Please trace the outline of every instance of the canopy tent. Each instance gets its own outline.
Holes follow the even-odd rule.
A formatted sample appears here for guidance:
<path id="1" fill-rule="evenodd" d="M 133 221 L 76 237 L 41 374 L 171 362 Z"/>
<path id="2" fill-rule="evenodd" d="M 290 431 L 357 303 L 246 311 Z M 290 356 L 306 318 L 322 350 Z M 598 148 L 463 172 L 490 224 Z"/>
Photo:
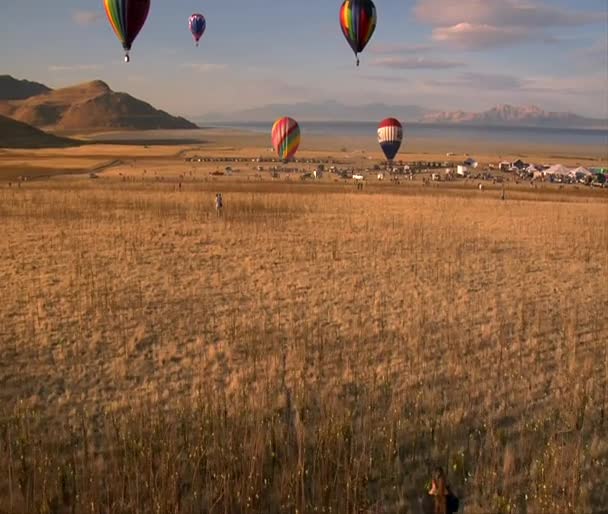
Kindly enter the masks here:
<path id="1" fill-rule="evenodd" d="M 542 179 L 543 175 L 544 174 L 540 171 L 537 171 L 533 172 L 533 178 L 536 180 Z"/>
<path id="2" fill-rule="evenodd" d="M 522 170 L 528 167 L 528 164 L 523 162 L 521 159 L 518 159 L 518 160 L 512 163 L 512 167 Z"/>
<path id="3" fill-rule="evenodd" d="M 568 176 L 570 173 L 570 169 L 569 169 L 564 166 L 560 164 L 555 164 L 557 165 L 552 166 L 546 170 L 544 172 L 545 175 L 554 176 Z"/>
<path id="4" fill-rule="evenodd" d="M 570 174 L 571 176 L 579 178 L 584 177 L 589 177 L 593 175 L 589 170 L 583 167 L 581 167 L 571 170 Z"/>

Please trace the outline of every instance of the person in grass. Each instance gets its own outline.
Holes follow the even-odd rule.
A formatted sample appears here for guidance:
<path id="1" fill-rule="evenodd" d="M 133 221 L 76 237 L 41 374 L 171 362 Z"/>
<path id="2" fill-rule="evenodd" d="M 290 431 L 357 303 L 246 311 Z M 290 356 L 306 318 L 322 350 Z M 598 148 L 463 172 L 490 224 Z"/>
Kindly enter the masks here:
<path id="1" fill-rule="evenodd" d="M 434 500 L 434 514 L 453 514 L 457 512 L 459 508 L 459 502 L 456 496 L 452 493 L 442 468 L 438 467 L 433 473 L 431 484 L 431 487 L 428 493 Z"/>
<path id="2" fill-rule="evenodd" d="M 431 487 L 428 494 L 434 498 L 434 514 L 447 514 L 447 505 L 448 487 L 442 468 L 436 468 L 432 475 Z"/>
<path id="3" fill-rule="evenodd" d="M 222 194 L 217 192 L 215 200 L 215 205 L 217 216 L 219 217 L 222 215 L 224 203 L 223 202 Z"/>

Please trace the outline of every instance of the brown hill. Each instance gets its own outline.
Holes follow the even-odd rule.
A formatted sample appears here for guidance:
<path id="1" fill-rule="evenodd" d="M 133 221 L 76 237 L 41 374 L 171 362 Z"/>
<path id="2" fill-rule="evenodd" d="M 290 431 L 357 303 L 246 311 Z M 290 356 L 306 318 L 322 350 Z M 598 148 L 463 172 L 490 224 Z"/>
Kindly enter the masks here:
<path id="1" fill-rule="evenodd" d="M 0 115 L 0 148 L 40 148 L 77 146 L 79 142 L 69 139 L 55 136 L 44 132 L 38 129 L 21 122 Z"/>
<path id="2" fill-rule="evenodd" d="M 22 100 L 41 94 L 51 91 L 51 89 L 42 84 L 25 80 L 18 80 L 9 75 L 0 75 L 0 100 Z"/>
<path id="3" fill-rule="evenodd" d="M 101 81 L 94 81 L 75 86 L 54 90 L 22 100 L 0 102 L 0 113 L 37 127 L 52 130 L 93 130 L 126 129 L 146 130 L 155 129 L 193 129 L 198 127 L 185 119 L 173 116 L 127 94 L 113 92 L 107 84 Z"/>

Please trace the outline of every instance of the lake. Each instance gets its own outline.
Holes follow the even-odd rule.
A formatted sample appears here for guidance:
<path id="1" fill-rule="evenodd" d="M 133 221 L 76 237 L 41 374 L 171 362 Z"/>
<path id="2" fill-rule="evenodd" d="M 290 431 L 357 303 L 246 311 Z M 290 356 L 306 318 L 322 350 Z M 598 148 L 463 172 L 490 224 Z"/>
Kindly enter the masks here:
<path id="1" fill-rule="evenodd" d="M 456 125 L 422 124 L 406 124 L 404 130 L 406 139 L 446 141 L 455 140 L 469 140 L 481 143 L 494 143 L 498 141 L 509 147 L 536 145 L 556 147 L 573 146 L 604 147 L 608 154 L 608 130 L 514 127 L 493 127 Z M 300 125 L 302 134 L 342 136 L 365 136 L 376 137 L 377 123 L 365 122 L 302 122 Z M 210 127 L 258 132 L 270 132 L 273 123 L 249 122 L 239 122 L 235 123 L 210 123 L 205 125 Z"/>

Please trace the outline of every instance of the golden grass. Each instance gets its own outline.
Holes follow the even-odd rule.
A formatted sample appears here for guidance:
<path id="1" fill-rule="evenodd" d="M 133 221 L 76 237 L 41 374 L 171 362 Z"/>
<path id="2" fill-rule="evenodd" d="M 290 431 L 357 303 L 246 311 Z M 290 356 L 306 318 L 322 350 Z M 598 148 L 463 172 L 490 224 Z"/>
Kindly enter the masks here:
<path id="1" fill-rule="evenodd" d="M 397 196 L 380 187 L 361 194 L 337 185 L 303 186 L 283 184 L 191 183 L 181 194 L 157 183 L 122 183 L 108 179 L 94 182 L 60 181 L 0 189 L 0 417 L 0 512 L 20 513 L 377 512 L 416 512 L 431 467 L 439 463 L 449 470 L 449 479 L 469 513 L 601 513 L 608 507 L 605 470 L 608 466 L 608 213 L 605 195 L 581 197 L 525 191 L 502 203 L 495 194 L 413 188 Z M 225 191 L 226 213 L 220 220 L 212 209 L 215 187 Z"/>

